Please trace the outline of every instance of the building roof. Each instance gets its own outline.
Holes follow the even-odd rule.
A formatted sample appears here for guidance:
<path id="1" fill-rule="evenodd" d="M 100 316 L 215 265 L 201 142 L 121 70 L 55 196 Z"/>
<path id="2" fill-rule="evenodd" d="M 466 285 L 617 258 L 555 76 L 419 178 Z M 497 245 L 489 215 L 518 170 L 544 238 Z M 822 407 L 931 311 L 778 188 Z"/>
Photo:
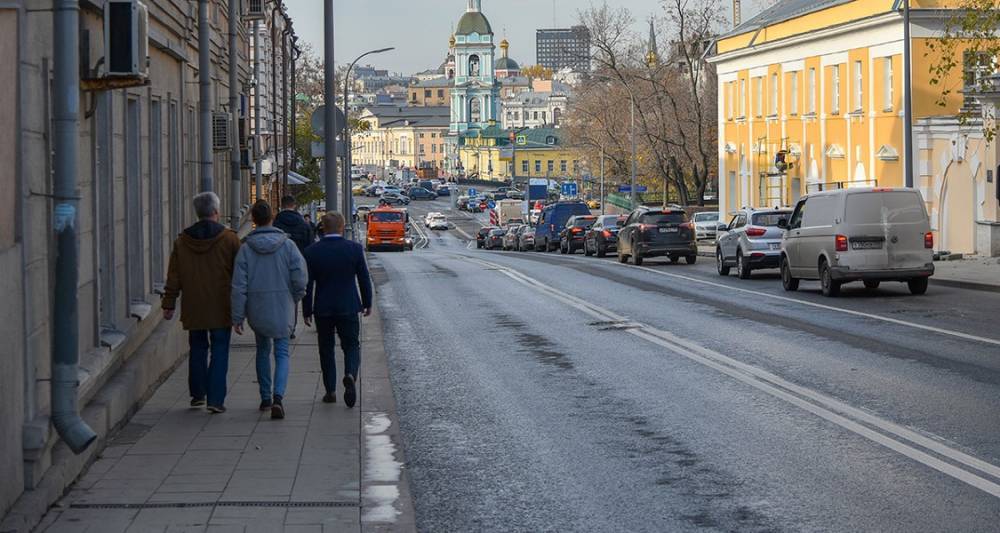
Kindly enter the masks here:
<path id="1" fill-rule="evenodd" d="M 810 13 L 853 1 L 854 0 L 782 0 L 767 8 L 722 36 L 725 37 L 746 33 L 767 26 L 790 20 Z"/>
<path id="2" fill-rule="evenodd" d="M 467 11 L 461 18 L 456 29 L 456 34 L 461 35 L 468 35 L 474 33 L 482 35 L 487 35 L 493 33 L 490 23 L 483 13 L 476 11 Z"/>
<path id="3" fill-rule="evenodd" d="M 445 88 L 453 85 L 453 80 L 445 78 L 434 78 L 436 79 L 418 80 L 413 82 L 410 86 L 412 88 Z"/>
<path id="4" fill-rule="evenodd" d="M 508 57 L 502 57 L 496 61 L 495 66 L 495 70 L 508 70 L 519 71 L 520 68 L 516 61 Z"/>

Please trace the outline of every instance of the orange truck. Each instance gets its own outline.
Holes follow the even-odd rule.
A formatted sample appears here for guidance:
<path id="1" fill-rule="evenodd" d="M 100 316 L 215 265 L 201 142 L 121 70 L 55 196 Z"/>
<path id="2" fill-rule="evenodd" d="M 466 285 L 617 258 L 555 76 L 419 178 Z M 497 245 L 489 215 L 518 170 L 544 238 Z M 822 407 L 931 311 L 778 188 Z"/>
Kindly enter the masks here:
<path id="1" fill-rule="evenodd" d="M 408 214 L 406 210 L 382 206 L 371 211 L 367 217 L 366 250 L 371 251 L 378 249 L 393 249 L 404 252 L 408 247 L 407 242 L 407 230 Z"/>

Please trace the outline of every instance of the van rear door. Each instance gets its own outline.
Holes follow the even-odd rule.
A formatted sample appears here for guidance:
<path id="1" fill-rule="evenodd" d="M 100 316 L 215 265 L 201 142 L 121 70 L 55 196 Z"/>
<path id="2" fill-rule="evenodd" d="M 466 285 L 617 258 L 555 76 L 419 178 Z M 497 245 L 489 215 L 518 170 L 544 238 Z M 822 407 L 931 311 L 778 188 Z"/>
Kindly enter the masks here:
<path id="1" fill-rule="evenodd" d="M 849 263 L 854 269 L 869 270 L 883 270 L 889 268 L 887 242 L 889 241 L 881 194 L 876 192 L 865 191 L 847 194 L 846 200 L 843 232 L 848 235 L 848 253 L 851 258 Z"/>
<path id="2" fill-rule="evenodd" d="M 845 221 L 850 229 L 849 239 L 851 252 L 864 254 L 864 267 L 874 269 L 898 269 L 921 268 L 931 260 L 931 252 L 924 247 L 924 237 L 929 228 L 929 222 L 920 194 L 912 190 L 877 190 L 868 192 L 848 194 Z"/>

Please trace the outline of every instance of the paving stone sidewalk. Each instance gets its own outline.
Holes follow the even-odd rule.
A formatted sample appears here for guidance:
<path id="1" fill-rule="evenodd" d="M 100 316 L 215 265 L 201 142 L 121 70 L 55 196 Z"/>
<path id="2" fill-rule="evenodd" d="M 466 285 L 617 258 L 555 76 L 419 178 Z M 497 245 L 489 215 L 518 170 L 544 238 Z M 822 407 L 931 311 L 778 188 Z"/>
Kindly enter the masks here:
<path id="1" fill-rule="evenodd" d="M 384 350 L 380 318 L 376 315 L 364 321 L 362 372 L 358 405 L 349 410 L 343 403 L 341 388 L 337 404 L 322 404 L 323 391 L 314 330 L 305 330 L 300 321 L 298 338 L 293 342 L 288 389 L 285 397 L 286 419 L 277 421 L 257 409 L 260 400 L 256 380 L 252 334 L 234 337 L 230 360 L 227 413 L 216 415 L 188 407 L 187 366 L 182 364 L 122 430 L 113 438 L 99 458 L 43 520 L 37 530 L 52 532 L 205 532 L 290 532 L 413 531 L 412 505 L 403 464 L 395 407 Z M 338 376 L 342 376 L 342 357 L 338 348 Z"/>
<path id="2" fill-rule="evenodd" d="M 943 261 L 935 262 L 935 274 L 931 279 L 935 283 L 973 289 L 987 290 L 1000 292 L 1000 258 L 970 257 L 961 260 Z"/>

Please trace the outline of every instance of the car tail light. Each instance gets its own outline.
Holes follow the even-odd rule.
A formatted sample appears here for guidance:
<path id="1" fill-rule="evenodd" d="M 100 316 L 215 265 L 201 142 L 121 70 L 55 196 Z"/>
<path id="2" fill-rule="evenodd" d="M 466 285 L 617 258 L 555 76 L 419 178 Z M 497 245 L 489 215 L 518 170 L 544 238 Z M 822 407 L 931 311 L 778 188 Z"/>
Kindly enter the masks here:
<path id="1" fill-rule="evenodd" d="M 836 235 L 835 240 L 836 252 L 844 252 L 848 251 L 848 238 L 843 235 Z"/>
<path id="2" fill-rule="evenodd" d="M 606 238 L 610 238 L 612 235 L 612 233 L 608 230 L 604 230 L 603 232 L 603 236 Z"/>
<path id="3" fill-rule="evenodd" d="M 684 229 L 691 230 L 695 230 L 695 224 L 692 222 L 687 222 L 680 224 L 680 227 Z"/>
<path id="4" fill-rule="evenodd" d="M 640 223 L 639 228 L 641 231 L 645 231 L 653 229 L 657 226 L 653 225 L 647 224 L 641 224 Z"/>
<path id="5" fill-rule="evenodd" d="M 761 227 L 748 226 L 745 232 L 748 237 L 760 237 L 765 235 L 767 230 Z"/>
<path id="6" fill-rule="evenodd" d="M 575 233 L 581 233 L 583 230 L 580 228 L 575 227 L 571 229 L 571 233 L 577 234 Z"/>
<path id="7" fill-rule="evenodd" d="M 924 247 L 927 249 L 933 249 L 934 245 L 934 238 L 932 232 L 926 232 L 924 236 Z"/>

